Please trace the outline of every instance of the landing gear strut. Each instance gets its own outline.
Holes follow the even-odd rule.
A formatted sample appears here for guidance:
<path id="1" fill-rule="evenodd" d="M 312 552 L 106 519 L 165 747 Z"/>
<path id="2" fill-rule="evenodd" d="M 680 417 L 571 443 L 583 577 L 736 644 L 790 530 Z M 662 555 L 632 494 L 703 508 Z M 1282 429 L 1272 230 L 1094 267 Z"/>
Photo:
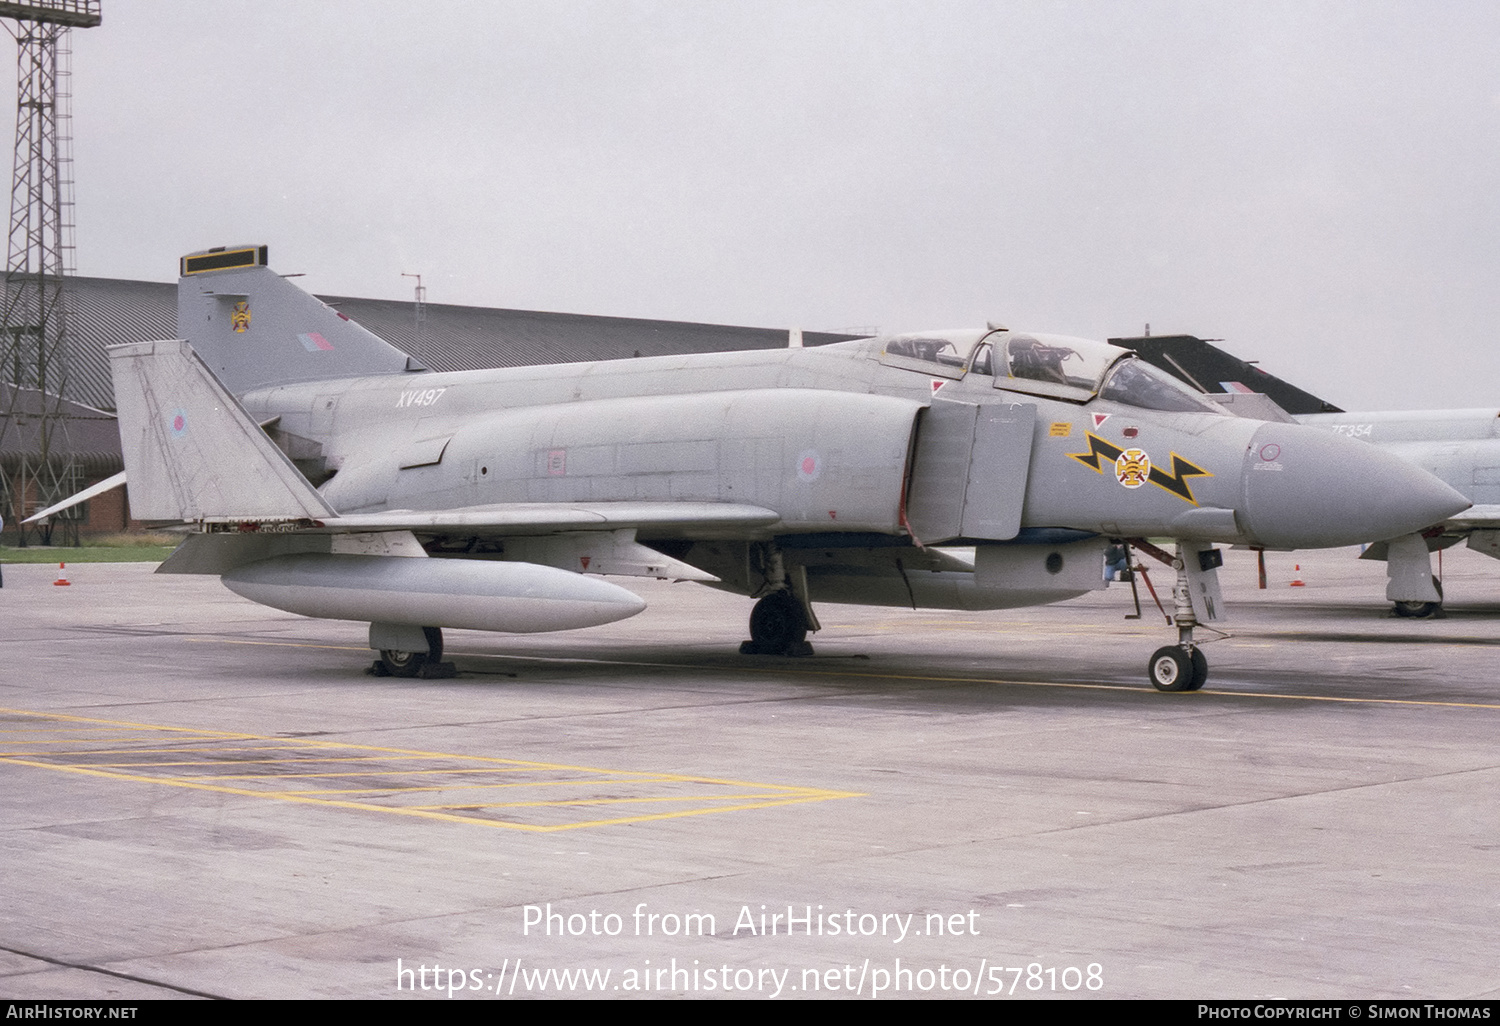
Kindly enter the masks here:
<path id="1" fill-rule="evenodd" d="M 1443 592 L 1440 577 L 1432 572 L 1431 559 L 1426 533 L 1405 535 L 1384 543 L 1388 580 L 1386 597 L 1393 602 L 1392 614 L 1401 618 L 1428 618 L 1439 614 L 1442 608 Z M 1439 548 L 1439 567 L 1441 567 L 1441 549 Z"/>
<path id="2" fill-rule="evenodd" d="M 1178 629 L 1179 643 L 1175 646 L 1162 647 L 1153 654 L 1148 664 L 1148 674 L 1154 687 L 1162 692 L 1182 692 L 1199 690 L 1207 680 L 1208 672 L 1207 659 L 1194 642 L 1193 633 L 1199 622 L 1193 608 L 1189 588 L 1189 580 L 1184 561 L 1186 553 L 1183 546 L 1179 544 L 1172 565 L 1177 574 L 1173 592 L 1174 604 L 1174 621 Z"/>
<path id="3" fill-rule="evenodd" d="M 740 654 L 753 655 L 808 656 L 813 654 L 812 646 L 806 641 L 806 633 L 820 628 L 807 597 L 807 580 L 805 567 L 798 565 L 788 568 L 778 547 L 771 543 L 751 545 L 748 554 L 748 570 L 761 578 L 759 588 L 753 588 L 751 594 L 763 594 L 752 610 L 749 623 L 751 638 L 740 645 Z"/>

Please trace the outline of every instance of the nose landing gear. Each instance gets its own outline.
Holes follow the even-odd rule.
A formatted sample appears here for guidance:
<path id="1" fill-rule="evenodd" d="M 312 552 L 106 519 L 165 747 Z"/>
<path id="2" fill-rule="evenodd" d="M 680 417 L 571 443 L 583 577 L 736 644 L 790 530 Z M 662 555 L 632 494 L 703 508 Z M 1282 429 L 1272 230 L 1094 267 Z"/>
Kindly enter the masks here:
<path id="1" fill-rule="evenodd" d="M 1132 543 L 1172 566 L 1176 574 L 1173 592 L 1174 612 L 1172 619 L 1178 630 L 1178 645 L 1161 647 L 1151 656 L 1147 667 L 1149 680 L 1157 690 L 1165 692 L 1185 692 L 1201 690 L 1208 677 L 1207 658 L 1194 641 L 1194 629 L 1201 626 L 1193 600 L 1194 577 L 1199 578 L 1206 615 L 1211 619 L 1217 617 L 1220 603 L 1216 578 L 1211 577 L 1223 559 L 1214 549 L 1197 545 L 1178 543 L 1176 556 L 1172 557 L 1148 544 L 1136 540 Z M 1191 572 L 1186 561 L 1191 558 L 1197 561 L 1196 575 Z"/>

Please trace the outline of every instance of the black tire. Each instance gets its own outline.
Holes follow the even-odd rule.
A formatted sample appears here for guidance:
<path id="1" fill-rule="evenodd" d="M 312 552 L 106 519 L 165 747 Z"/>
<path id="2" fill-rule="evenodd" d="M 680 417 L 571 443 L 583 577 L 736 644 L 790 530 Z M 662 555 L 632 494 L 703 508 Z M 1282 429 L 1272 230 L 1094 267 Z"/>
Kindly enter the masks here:
<path id="1" fill-rule="evenodd" d="M 428 654 L 399 650 L 380 650 L 380 662 L 392 677 L 417 678 L 428 661 Z"/>
<path id="2" fill-rule="evenodd" d="M 1200 690 L 1206 682 L 1208 675 L 1208 663 L 1202 649 L 1195 647 L 1191 653 L 1192 679 L 1189 687 L 1184 690 L 1193 691 Z"/>
<path id="3" fill-rule="evenodd" d="M 787 590 L 781 590 L 765 596 L 753 607 L 749 623 L 752 644 L 760 651 L 767 653 L 784 653 L 805 642 L 808 627 L 801 603 Z"/>
<path id="4" fill-rule="evenodd" d="M 1427 618 L 1437 615 L 1441 610 L 1444 595 L 1442 581 L 1434 576 L 1433 585 L 1439 597 L 1439 602 L 1399 601 L 1394 603 L 1393 612 L 1397 617 L 1408 618 Z"/>
<path id="5" fill-rule="evenodd" d="M 1442 605 L 1437 602 L 1405 601 L 1396 601 L 1393 606 L 1393 611 L 1396 616 L 1402 618 L 1428 618 L 1434 616 Z"/>
<path id="6" fill-rule="evenodd" d="M 1194 671 L 1192 660 L 1187 651 L 1180 646 L 1169 646 L 1158 649 L 1151 658 L 1148 664 L 1148 675 L 1153 685 L 1157 690 L 1165 692 L 1180 692 L 1192 690 Z"/>
<path id="7" fill-rule="evenodd" d="M 381 650 L 380 655 L 381 661 L 391 676 L 410 678 L 421 676 L 424 667 L 430 664 L 440 663 L 443 652 L 443 636 L 440 628 L 424 627 L 423 632 L 430 650 L 425 653 L 411 652 L 399 650 Z"/>
<path id="8" fill-rule="evenodd" d="M 423 632 L 429 648 L 427 661 L 431 663 L 441 662 L 444 651 L 444 642 L 442 630 L 436 627 L 424 627 Z"/>

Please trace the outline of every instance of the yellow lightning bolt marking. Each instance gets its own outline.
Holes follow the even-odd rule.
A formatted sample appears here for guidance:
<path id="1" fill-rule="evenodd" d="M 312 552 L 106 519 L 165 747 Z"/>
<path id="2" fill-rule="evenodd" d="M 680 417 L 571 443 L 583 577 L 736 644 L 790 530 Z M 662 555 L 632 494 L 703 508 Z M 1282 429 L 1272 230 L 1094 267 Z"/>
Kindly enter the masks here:
<path id="1" fill-rule="evenodd" d="M 1199 505 L 1193 495 L 1188 478 L 1198 476 L 1210 477 L 1214 474 L 1171 452 L 1172 470 L 1170 474 L 1153 464 L 1147 480 L 1193 505 Z M 1066 454 L 1070 457 L 1089 467 L 1102 475 L 1106 472 L 1100 462 L 1101 457 L 1113 463 L 1125 451 L 1091 432 L 1085 432 L 1090 447 L 1088 452 Z"/>

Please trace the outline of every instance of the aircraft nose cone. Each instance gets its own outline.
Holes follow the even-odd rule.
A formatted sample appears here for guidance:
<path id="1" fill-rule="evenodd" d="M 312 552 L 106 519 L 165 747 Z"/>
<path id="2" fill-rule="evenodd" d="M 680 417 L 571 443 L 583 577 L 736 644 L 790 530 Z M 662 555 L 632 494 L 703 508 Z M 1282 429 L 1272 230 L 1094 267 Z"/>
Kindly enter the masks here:
<path id="1" fill-rule="evenodd" d="M 1415 465 L 1374 446 L 1296 424 L 1268 423 L 1256 431 L 1246 455 L 1244 481 L 1245 528 L 1255 543 L 1274 548 L 1310 548 L 1339 546 L 1384 540 L 1415 532 L 1439 523 L 1472 505 L 1460 493 Z"/>

